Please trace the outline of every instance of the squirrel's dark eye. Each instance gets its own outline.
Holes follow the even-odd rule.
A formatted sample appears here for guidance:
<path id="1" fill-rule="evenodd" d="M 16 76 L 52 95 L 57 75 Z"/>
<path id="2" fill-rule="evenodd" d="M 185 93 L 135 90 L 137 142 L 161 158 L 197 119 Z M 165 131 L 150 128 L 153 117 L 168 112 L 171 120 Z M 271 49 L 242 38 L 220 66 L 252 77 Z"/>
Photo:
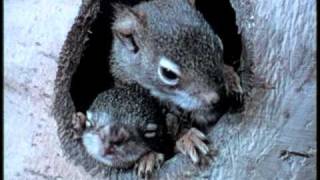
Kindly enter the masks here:
<path id="1" fill-rule="evenodd" d="M 173 81 L 171 80 L 176 80 L 178 78 L 177 74 L 176 74 L 172 71 L 166 68 L 162 67 L 161 68 L 161 74 L 167 79 Z"/>
<path id="2" fill-rule="evenodd" d="M 178 83 L 180 76 L 180 71 L 178 66 L 174 63 L 166 58 L 161 58 L 160 61 L 158 70 L 158 74 L 160 78 L 165 84 L 173 86 L 178 84 Z"/>

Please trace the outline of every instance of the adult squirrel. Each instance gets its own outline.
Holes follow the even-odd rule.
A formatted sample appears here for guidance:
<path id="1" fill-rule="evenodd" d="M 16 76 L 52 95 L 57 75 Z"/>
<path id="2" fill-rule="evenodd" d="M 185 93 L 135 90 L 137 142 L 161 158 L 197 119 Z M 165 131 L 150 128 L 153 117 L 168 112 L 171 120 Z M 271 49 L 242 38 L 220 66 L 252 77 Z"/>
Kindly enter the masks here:
<path id="1" fill-rule="evenodd" d="M 216 122 L 225 111 L 226 107 L 225 101 L 233 94 L 242 94 L 242 90 L 239 78 L 232 68 L 224 64 L 223 59 L 223 49 L 221 41 L 208 24 L 200 12 L 195 9 L 195 0 L 155 0 L 141 3 L 132 7 L 119 4 L 115 6 L 116 11 L 112 29 L 114 37 L 111 58 L 112 73 L 116 78 L 127 84 L 136 83 L 149 90 L 152 96 L 156 97 L 162 102 L 169 103 L 172 108 L 179 108 L 183 111 L 189 112 L 194 121 L 191 127 L 181 131 L 176 142 L 176 149 L 181 152 L 190 156 L 193 162 L 199 162 L 199 153 L 205 155 L 209 152 L 205 139 L 204 132 L 208 124 Z"/>

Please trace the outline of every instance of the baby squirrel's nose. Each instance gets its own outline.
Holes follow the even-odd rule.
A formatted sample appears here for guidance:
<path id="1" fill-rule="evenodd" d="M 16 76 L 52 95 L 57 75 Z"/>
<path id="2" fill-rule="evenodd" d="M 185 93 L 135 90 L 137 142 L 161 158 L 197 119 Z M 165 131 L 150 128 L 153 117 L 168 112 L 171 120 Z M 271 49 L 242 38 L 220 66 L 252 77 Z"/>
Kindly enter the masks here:
<path id="1" fill-rule="evenodd" d="M 112 145 L 119 145 L 126 141 L 129 137 L 129 132 L 123 127 L 117 124 L 115 124 L 110 126 L 109 137 L 109 143 Z"/>
<path id="2" fill-rule="evenodd" d="M 108 146 L 110 147 L 105 148 L 104 154 L 106 155 L 110 155 L 114 153 L 115 151 L 115 149 L 113 145 Z"/>
<path id="3" fill-rule="evenodd" d="M 214 104 L 218 102 L 220 98 L 218 94 L 216 92 L 212 91 L 213 92 L 204 93 L 200 95 L 203 100 L 208 104 Z"/>
<path id="4" fill-rule="evenodd" d="M 117 124 L 112 124 L 105 127 L 102 132 L 103 134 L 102 142 L 103 140 L 105 143 L 104 154 L 107 155 L 111 155 L 115 153 L 117 146 L 119 146 L 125 142 L 129 137 L 129 134 L 124 127 L 120 126 Z"/>

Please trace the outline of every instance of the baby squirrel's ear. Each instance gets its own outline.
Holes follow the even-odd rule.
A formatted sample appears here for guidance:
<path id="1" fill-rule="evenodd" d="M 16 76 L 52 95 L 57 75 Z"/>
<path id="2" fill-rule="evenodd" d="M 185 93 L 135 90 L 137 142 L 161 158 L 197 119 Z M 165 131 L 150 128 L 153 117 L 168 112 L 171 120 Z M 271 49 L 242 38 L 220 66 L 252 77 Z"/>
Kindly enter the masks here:
<path id="1" fill-rule="evenodd" d="M 113 31 L 117 33 L 120 33 L 121 35 L 128 36 L 130 35 L 139 28 L 143 26 L 144 26 L 146 20 L 145 13 L 143 12 L 133 10 L 131 7 L 121 4 L 113 4 L 113 5 L 115 12 L 115 18 L 112 28 Z"/>

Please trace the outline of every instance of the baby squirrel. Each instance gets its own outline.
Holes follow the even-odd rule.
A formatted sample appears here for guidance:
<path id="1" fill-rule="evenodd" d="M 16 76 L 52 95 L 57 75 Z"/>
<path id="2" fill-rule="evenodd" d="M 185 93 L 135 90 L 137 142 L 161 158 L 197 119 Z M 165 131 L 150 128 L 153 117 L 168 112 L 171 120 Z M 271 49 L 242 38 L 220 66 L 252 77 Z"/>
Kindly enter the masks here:
<path id="1" fill-rule="evenodd" d="M 97 96 L 93 103 L 85 115 L 80 112 L 76 114 L 73 120 L 74 127 L 79 133 L 82 139 L 83 144 L 86 150 L 92 157 L 108 166 L 118 168 L 129 168 L 135 164 L 135 168 L 140 177 L 149 177 L 154 169 L 159 168 L 164 159 L 162 152 L 166 152 L 166 146 L 171 146 L 166 141 L 166 128 L 163 116 L 159 112 L 158 102 L 153 98 L 143 89 L 139 86 L 135 85 L 127 85 L 129 86 L 115 87 L 103 92 Z M 173 149 L 173 144 L 171 148 Z"/>
<path id="2" fill-rule="evenodd" d="M 119 4 L 115 6 L 116 11 L 114 21 L 112 27 L 114 37 L 111 58 L 112 73 L 115 77 L 128 84 L 136 83 L 149 90 L 152 95 L 163 102 L 168 102 L 181 108 L 185 111 L 190 112 L 195 120 L 195 125 L 200 125 L 205 128 L 208 124 L 215 122 L 222 114 L 220 110 L 223 105 L 220 105 L 228 95 L 242 93 L 239 77 L 234 71 L 232 67 L 225 65 L 223 61 L 223 49 L 221 41 L 211 28 L 202 15 L 195 7 L 195 0 L 154 0 L 141 3 L 133 7 L 129 7 Z M 207 154 L 208 148 L 205 142 L 205 134 L 194 127 L 183 132 L 176 144 L 177 150 L 190 156 L 193 162 L 199 162 L 199 157 L 198 153 Z"/>

